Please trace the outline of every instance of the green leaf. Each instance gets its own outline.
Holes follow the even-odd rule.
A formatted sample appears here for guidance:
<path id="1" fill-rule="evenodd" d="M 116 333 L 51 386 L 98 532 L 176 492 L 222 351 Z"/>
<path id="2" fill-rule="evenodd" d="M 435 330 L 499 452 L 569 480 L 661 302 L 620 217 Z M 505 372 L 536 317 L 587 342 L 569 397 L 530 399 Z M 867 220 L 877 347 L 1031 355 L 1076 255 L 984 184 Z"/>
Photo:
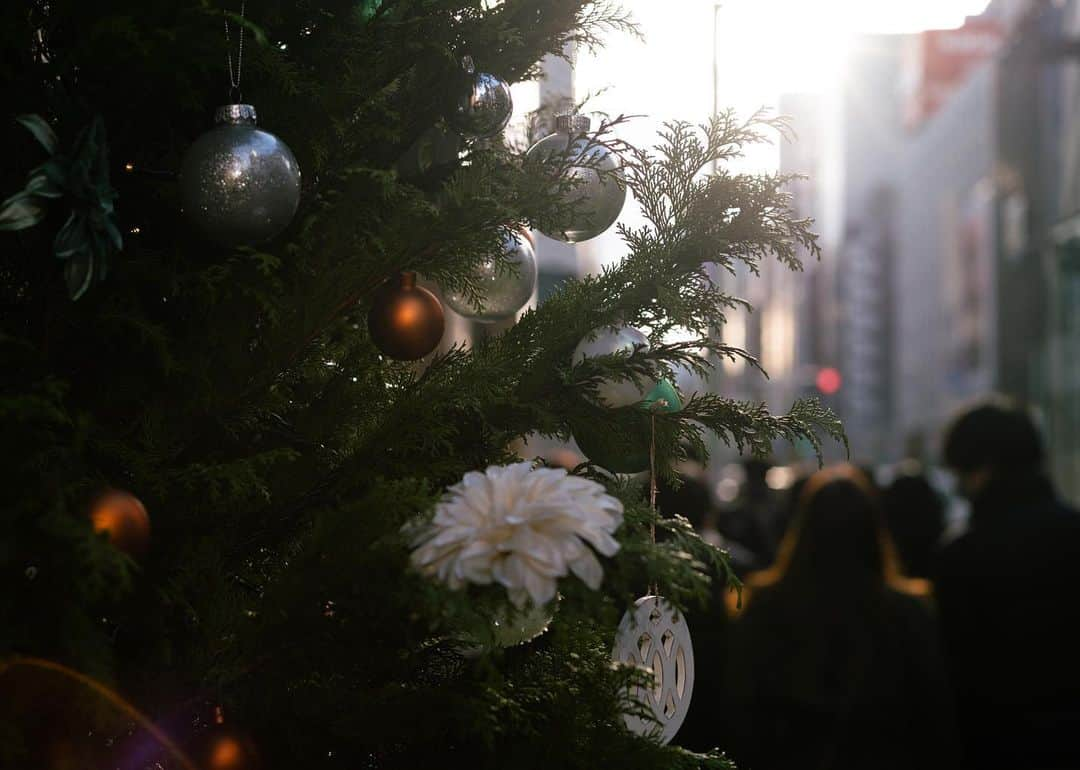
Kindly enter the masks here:
<path id="1" fill-rule="evenodd" d="M 0 231 L 16 231 L 26 229 L 39 223 L 45 216 L 44 208 L 35 200 L 34 196 L 24 191 L 16 194 L 0 204 Z"/>
<path id="2" fill-rule="evenodd" d="M 94 261 L 92 253 L 88 252 L 68 261 L 64 268 L 64 275 L 69 295 L 72 300 L 77 300 L 87 291 L 91 284 L 93 276 Z"/>
<path id="3" fill-rule="evenodd" d="M 25 193 L 41 197 L 54 199 L 62 197 L 63 192 L 44 172 L 32 174 L 24 189 Z"/>
<path id="4" fill-rule="evenodd" d="M 107 216 L 104 220 L 104 231 L 111 244 L 117 251 L 122 250 L 123 246 L 123 238 L 112 217 Z"/>
<path id="5" fill-rule="evenodd" d="M 26 128 L 44 148 L 50 154 L 55 154 L 58 146 L 58 139 L 55 133 L 45 120 L 40 116 L 36 114 L 25 114 L 16 117 L 16 121 Z"/>
<path id="6" fill-rule="evenodd" d="M 67 259 L 80 252 L 89 251 L 87 247 L 87 234 L 85 230 L 85 219 L 76 211 L 72 211 L 65 223 L 56 236 L 54 242 L 54 254 L 59 259 Z"/>
<path id="7" fill-rule="evenodd" d="M 229 21 L 243 27 L 249 32 L 254 35 L 256 42 L 261 45 L 267 45 L 268 38 L 264 29 L 250 20 L 234 12 L 226 12 L 226 16 Z"/>

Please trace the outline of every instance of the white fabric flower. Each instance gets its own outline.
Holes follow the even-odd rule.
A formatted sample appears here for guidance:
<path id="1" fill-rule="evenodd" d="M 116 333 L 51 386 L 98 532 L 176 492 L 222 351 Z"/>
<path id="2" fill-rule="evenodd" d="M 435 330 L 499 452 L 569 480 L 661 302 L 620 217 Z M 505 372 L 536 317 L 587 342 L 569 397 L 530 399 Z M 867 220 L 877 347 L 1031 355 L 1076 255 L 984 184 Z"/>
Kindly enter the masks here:
<path id="1" fill-rule="evenodd" d="M 423 574 L 435 576 L 456 591 L 467 583 L 504 585 L 514 606 L 522 607 L 530 597 L 535 605 L 544 605 L 556 596 L 556 580 L 572 572 L 594 590 L 602 584 L 603 570 L 593 550 L 605 556 L 613 556 L 620 548 L 612 534 L 622 522 L 624 506 L 598 483 L 568 474 L 564 469 L 534 468 L 528 462 L 490 467 L 484 472 L 470 472 L 449 490 L 437 506 L 431 525 L 413 542 L 412 562 Z"/>

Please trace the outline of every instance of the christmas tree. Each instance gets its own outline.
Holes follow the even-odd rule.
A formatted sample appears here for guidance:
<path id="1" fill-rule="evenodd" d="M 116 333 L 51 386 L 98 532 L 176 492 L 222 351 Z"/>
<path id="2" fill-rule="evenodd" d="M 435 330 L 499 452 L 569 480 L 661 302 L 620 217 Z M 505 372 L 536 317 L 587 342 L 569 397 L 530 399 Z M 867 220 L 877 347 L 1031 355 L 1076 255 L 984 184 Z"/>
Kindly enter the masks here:
<path id="1" fill-rule="evenodd" d="M 564 121 L 564 151 L 525 154 L 500 138 L 502 85 L 537 77 L 542 57 L 635 30 L 617 6 L 575 0 L 261 0 L 243 9 L 199 0 L 10 1 L 0 8 L 7 161 L 0 175 L 0 321 L 3 509 L 0 537 L 0 767 L 336 767 L 645 768 L 730 766 L 722 754 L 696 755 L 628 729 L 625 714 L 651 715 L 630 685 L 653 686 L 647 671 L 612 663 L 613 638 L 622 613 L 652 586 L 678 609 L 709 599 L 712 584 L 730 580 L 723 554 L 700 541 L 678 511 L 655 512 L 639 478 L 608 473 L 629 456 L 664 475 L 679 456 L 702 450 L 709 432 L 744 452 L 767 453 L 775 441 L 842 437 L 834 417 L 814 401 L 799 401 L 785 415 L 713 395 L 657 391 L 680 365 L 702 372 L 724 357 L 752 357 L 718 341 L 725 314 L 743 305 L 709 278 L 705 265 L 756 268 L 768 258 L 798 270 L 797 248 L 817 249 L 810 224 L 791 215 L 781 175 L 746 176 L 723 170 L 745 145 L 785 129 L 781 120 L 720 114 L 704 127 L 671 122 L 655 149 L 631 148 L 617 139 L 622 117 L 585 129 Z M 411 286 L 412 274 L 484 308 L 483 267 L 512 280 L 517 274 L 504 248 L 523 227 L 557 235 L 598 226 L 595 181 L 637 201 L 645 224 L 620 228 L 629 256 L 601 274 L 567 282 L 503 333 L 435 351 L 442 310 Z M 499 484 L 528 483 L 564 529 L 544 530 L 557 555 L 493 545 L 486 565 L 430 551 L 452 487 L 469 473 L 519 461 L 514 448 L 533 433 L 602 446 L 573 475 L 520 469 Z M 235 124 L 205 141 L 270 142 L 243 190 L 203 144 L 215 107 L 250 102 L 258 108 L 258 139 L 245 112 L 224 115 Z M 608 355 L 574 355 L 596 329 L 640 330 L 648 341 Z"/>

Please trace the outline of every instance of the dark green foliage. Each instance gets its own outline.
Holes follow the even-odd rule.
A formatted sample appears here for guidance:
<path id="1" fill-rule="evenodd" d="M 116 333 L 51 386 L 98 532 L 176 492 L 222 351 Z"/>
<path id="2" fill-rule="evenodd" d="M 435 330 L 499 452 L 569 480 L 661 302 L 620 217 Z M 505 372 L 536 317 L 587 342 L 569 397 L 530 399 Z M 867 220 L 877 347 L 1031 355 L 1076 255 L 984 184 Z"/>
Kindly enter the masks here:
<path id="1" fill-rule="evenodd" d="M 53 252 L 58 259 L 65 260 L 64 273 L 70 295 L 74 300 L 83 295 L 95 279 L 102 280 L 106 276 L 109 256 L 123 246 L 123 239 L 116 224 L 114 208 L 116 192 L 110 185 L 108 151 L 103 121 L 97 116 L 77 134 L 71 153 L 58 152 L 57 138 L 46 121 L 40 115 L 24 115 L 17 118 L 52 157 L 32 171 L 24 189 L 0 204 L 0 230 L 23 230 L 44 220 L 46 203 L 51 199 L 63 199 L 70 213 L 55 238 Z"/>
<path id="2" fill-rule="evenodd" d="M 0 130 L 10 162 L 0 173 L 0 198 L 18 194 L 42 153 L 14 115 L 33 112 L 46 118 L 64 148 L 101 115 L 123 244 L 106 278 L 71 303 L 52 249 L 72 207 L 49 202 L 36 226 L 3 235 L 0 263 L 0 487 L 0 660 L 19 653 L 56 659 L 111 683 L 153 717 L 175 724 L 202 702 L 221 703 L 254 737 L 270 767 L 724 768 L 722 756 L 701 757 L 632 736 L 621 727 L 627 684 L 641 674 L 609 665 L 612 634 L 624 607 L 652 583 L 679 606 L 708 600 L 710 580 L 731 581 L 723 556 L 700 541 L 683 518 L 656 520 L 639 485 L 605 480 L 628 505 L 620 555 L 606 562 L 601 592 L 568 578 L 551 631 L 522 647 L 463 657 L 457 640 L 505 603 L 500 589 L 451 592 L 409 571 L 406 529 L 428 514 L 444 489 L 467 471 L 514 459 L 509 446 L 531 432 L 567 437 L 573 424 L 604 432 L 628 431 L 642 419 L 637 409 L 601 410 L 589 398 L 604 377 L 663 376 L 674 364 L 704 365 L 693 349 L 753 359 L 713 339 L 726 311 L 742 304 L 709 282 L 702 263 L 757 265 L 771 255 L 797 270 L 796 244 L 817 250 L 808 222 L 792 219 L 780 178 L 702 173 L 781 124 L 759 115 L 744 123 L 725 113 L 703 128 L 673 123 L 654 154 L 620 144 L 611 133 L 623 119 L 602 126 L 594 138 L 624 154 L 629 191 L 643 204 L 648 225 L 622 231 L 632 254 L 617 267 L 567 286 L 501 336 L 441 354 L 423 370 L 382 360 L 366 336 L 366 297 L 384 278 L 408 268 L 448 286 L 469 289 L 468 269 L 497 251 L 505 229 L 521 223 L 550 227 L 567 220 L 565 158 L 539 163 L 503 145 L 469 145 L 457 162 L 418 164 L 406 175 L 401 158 L 437 123 L 461 52 L 472 52 L 481 68 L 515 81 L 535 74 L 541 56 L 632 28 L 617 7 L 577 0 L 506 0 L 492 9 L 453 0 L 251 2 L 244 89 L 264 125 L 291 145 L 305 174 L 302 208 L 290 229 L 274 243 L 228 252 L 200 240 L 178 214 L 174 169 L 226 93 L 221 7 L 207 1 L 17 0 L 0 8 L 0 79 L 11 114 Z M 798 402 L 786 416 L 710 395 L 694 398 L 678 414 L 657 414 L 657 455 L 662 468 L 710 429 L 743 451 L 766 452 L 774 440 L 841 438 L 837 421 L 815 402 Z M 91 533 L 85 512 L 95 493 L 110 486 L 132 491 L 147 505 L 153 525 L 151 552 L 137 564 Z M 589 330 L 619 318 L 650 331 L 650 352 L 570 365 L 571 350 Z M 4 727 L 0 763 L 16 755 L 18 730 Z M 699 337 L 686 344 L 661 343 L 675 325 Z"/>

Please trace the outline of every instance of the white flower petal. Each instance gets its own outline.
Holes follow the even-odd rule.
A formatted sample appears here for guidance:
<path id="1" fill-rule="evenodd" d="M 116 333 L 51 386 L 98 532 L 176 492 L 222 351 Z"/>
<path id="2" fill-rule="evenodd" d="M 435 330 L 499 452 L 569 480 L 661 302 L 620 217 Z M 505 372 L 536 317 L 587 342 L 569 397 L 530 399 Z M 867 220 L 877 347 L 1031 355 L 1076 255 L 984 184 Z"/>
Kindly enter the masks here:
<path id="1" fill-rule="evenodd" d="M 419 572 L 434 577 L 455 589 L 468 583 L 481 584 L 496 582 L 506 588 L 511 602 L 520 607 L 530 599 L 539 606 L 553 599 L 557 590 L 556 580 L 572 572 L 595 590 L 602 583 L 603 569 L 594 552 L 610 557 L 620 547 L 612 535 L 623 521 L 623 505 L 596 482 L 567 474 L 564 469 L 535 468 L 524 462 L 510 465 L 489 467 L 484 473 L 470 472 L 446 491 L 428 528 L 413 537 L 411 563 Z"/>
<path id="2" fill-rule="evenodd" d="M 581 556 L 570 563 L 570 567 L 574 574 L 582 580 L 589 588 L 596 590 L 600 587 L 603 577 L 603 569 L 595 555 L 588 549 L 584 548 Z"/>

